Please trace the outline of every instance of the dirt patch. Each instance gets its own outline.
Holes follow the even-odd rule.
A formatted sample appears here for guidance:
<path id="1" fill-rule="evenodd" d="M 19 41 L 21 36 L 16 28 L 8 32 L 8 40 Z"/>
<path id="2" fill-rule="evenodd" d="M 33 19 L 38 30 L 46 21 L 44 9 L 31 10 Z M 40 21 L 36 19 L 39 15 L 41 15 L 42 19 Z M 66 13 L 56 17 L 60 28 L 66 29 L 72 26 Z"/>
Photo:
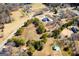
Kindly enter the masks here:
<path id="1" fill-rule="evenodd" d="M 31 24 L 27 27 L 25 27 L 23 32 L 21 36 L 22 37 L 23 37 L 29 40 L 39 40 L 40 37 L 41 36 L 36 33 L 36 27 L 32 24 Z"/>

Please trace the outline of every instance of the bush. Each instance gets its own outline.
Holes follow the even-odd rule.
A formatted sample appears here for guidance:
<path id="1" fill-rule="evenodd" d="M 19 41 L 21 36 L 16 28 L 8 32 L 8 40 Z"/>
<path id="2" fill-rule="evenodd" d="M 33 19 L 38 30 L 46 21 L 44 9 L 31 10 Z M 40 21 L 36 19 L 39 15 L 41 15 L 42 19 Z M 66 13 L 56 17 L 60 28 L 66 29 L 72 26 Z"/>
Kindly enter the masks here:
<path id="1" fill-rule="evenodd" d="M 24 29 L 23 27 L 18 30 L 17 31 L 15 34 L 17 36 L 21 35 Z"/>
<path id="2" fill-rule="evenodd" d="M 43 43 L 40 41 L 36 41 L 34 46 L 36 50 L 41 51 L 43 48 Z"/>
<path id="3" fill-rule="evenodd" d="M 26 42 L 27 46 L 34 45 L 35 45 L 35 42 L 37 41 L 33 40 L 29 40 Z"/>
<path id="4" fill-rule="evenodd" d="M 35 24 L 35 26 L 39 26 L 40 21 L 39 20 L 38 18 L 33 18 L 35 19 L 32 19 L 33 24 Z"/>
<path id="5" fill-rule="evenodd" d="M 27 53 L 29 56 L 33 56 L 32 55 L 35 50 L 34 46 L 30 45 L 28 50 Z"/>
<path id="6" fill-rule="evenodd" d="M 44 33 L 40 38 L 40 39 L 44 39 L 48 37 L 48 33 Z"/>
<path id="7" fill-rule="evenodd" d="M 24 23 L 24 27 L 26 27 L 30 24 L 32 23 L 36 26 L 38 26 L 43 23 L 37 18 L 34 18 L 30 20 L 26 20 L 28 21 Z"/>
<path id="8" fill-rule="evenodd" d="M 60 32 L 59 30 L 54 30 L 52 33 L 52 37 L 54 37 L 56 39 L 58 36 Z"/>
<path id="9" fill-rule="evenodd" d="M 40 41 L 45 44 L 47 41 L 47 39 L 45 38 Z"/>
<path id="10" fill-rule="evenodd" d="M 7 43 L 12 42 L 14 41 L 11 39 L 10 38 L 7 42 Z"/>
<path id="11" fill-rule="evenodd" d="M 43 25 L 39 25 L 36 31 L 37 31 L 38 34 L 41 34 L 45 32 L 46 30 L 44 26 Z"/>
<path id="12" fill-rule="evenodd" d="M 9 40 L 13 40 L 11 41 L 15 43 L 17 47 L 21 45 L 24 45 L 26 41 L 24 38 L 13 38 Z"/>
<path id="13" fill-rule="evenodd" d="M 28 40 L 30 41 L 27 41 L 26 45 L 27 43 L 27 46 L 31 47 L 30 46 L 35 48 L 35 49 L 39 51 L 42 50 L 43 46 L 43 41 L 37 41 L 31 40 L 33 41 Z"/>
<path id="14" fill-rule="evenodd" d="M 26 27 L 33 22 L 31 21 L 33 20 L 26 20 L 28 21 L 24 23 L 24 27 Z"/>

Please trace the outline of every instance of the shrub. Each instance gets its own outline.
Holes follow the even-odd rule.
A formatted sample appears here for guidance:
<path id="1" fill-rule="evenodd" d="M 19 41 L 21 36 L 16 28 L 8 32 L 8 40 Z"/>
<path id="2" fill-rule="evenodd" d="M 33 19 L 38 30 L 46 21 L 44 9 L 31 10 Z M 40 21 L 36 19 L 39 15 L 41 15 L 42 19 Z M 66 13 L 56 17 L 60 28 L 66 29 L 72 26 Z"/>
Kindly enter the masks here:
<path id="1" fill-rule="evenodd" d="M 45 38 L 41 40 L 42 43 L 46 43 L 47 41 L 47 39 Z"/>
<path id="2" fill-rule="evenodd" d="M 12 42 L 14 41 L 11 39 L 10 38 L 7 42 L 7 43 Z"/>
<path id="3" fill-rule="evenodd" d="M 54 30 L 52 33 L 52 37 L 57 38 L 60 32 L 59 30 Z"/>
<path id="4" fill-rule="evenodd" d="M 44 33 L 40 38 L 40 39 L 44 39 L 48 37 L 48 33 Z"/>
<path id="5" fill-rule="evenodd" d="M 29 56 L 33 56 L 32 55 L 35 50 L 34 46 L 30 45 L 28 50 L 27 53 Z"/>
<path id="6" fill-rule="evenodd" d="M 21 45 L 24 45 L 26 41 L 24 38 L 11 38 L 13 39 L 9 39 L 11 40 L 15 43 L 17 47 Z"/>
<path id="7" fill-rule="evenodd" d="M 40 51 L 41 50 L 43 49 L 43 43 L 40 41 L 36 41 L 34 46 L 36 50 Z"/>
<path id="8" fill-rule="evenodd" d="M 28 21 L 24 23 L 24 27 L 26 27 L 33 22 L 31 21 L 33 20 L 26 20 Z"/>
<path id="9" fill-rule="evenodd" d="M 34 40 L 29 40 L 26 42 L 27 46 L 34 45 L 36 41 Z"/>
<path id="10" fill-rule="evenodd" d="M 43 46 L 43 42 L 41 41 L 36 41 L 32 40 L 31 42 L 29 39 L 29 42 L 28 40 L 26 44 L 30 47 L 30 46 L 35 48 L 35 49 L 39 51 L 42 50 Z"/>
<path id="11" fill-rule="evenodd" d="M 36 31 L 37 31 L 38 34 L 41 34 L 45 32 L 46 30 L 44 26 L 43 25 L 39 25 Z"/>
<path id="12" fill-rule="evenodd" d="M 24 29 L 23 26 L 22 28 L 18 29 L 16 33 L 14 34 L 17 36 L 21 35 Z"/>
<path id="13" fill-rule="evenodd" d="M 67 47 L 66 47 L 62 50 L 67 51 L 70 49 Z"/>
<path id="14" fill-rule="evenodd" d="M 35 19 L 32 19 L 33 24 L 35 24 L 35 26 L 38 26 L 40 22 L 38 18 L 33 18 Z"/>

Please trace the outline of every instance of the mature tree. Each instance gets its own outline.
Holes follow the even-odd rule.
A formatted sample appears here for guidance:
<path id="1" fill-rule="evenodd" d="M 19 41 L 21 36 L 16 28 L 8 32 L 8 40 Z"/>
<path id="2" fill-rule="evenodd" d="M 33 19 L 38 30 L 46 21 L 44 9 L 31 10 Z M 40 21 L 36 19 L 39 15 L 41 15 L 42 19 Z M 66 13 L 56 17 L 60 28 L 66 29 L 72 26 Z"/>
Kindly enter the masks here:
<path id="1" fill-rule="evenodd" d="M 26 43 L 26 39 L 22 38 L 11 38 L 13 39 L 9 39 L 8 42 L 14 42 L 17 47 L 21 45 L 24 45 Z"/>
<path id="2" fill-rule="evenodd" d="M 43 43 L 40 41 L 36 41 L 34 46 L 36 50 L 40 51 L 41 50 L 43 49 Z"/>
<path id="3" fill-rule="evenodd" d="M 33 41 L 28 40 L 30 41 L 27 41 L 26 45 L 27 43 L 27 46 L 31 47 L 30 46 L 34 48 L 39 51 L 42 50 L 44 41 L 37 41 L 31 40 Z"/>
<path id="4" fill-rule="evenodd" d="M 39 26 L 41 23 L 41 21 L 37 18 L 33 18 L 32 21 L 34 25 L 35 23 L 35 26 Z"/>

